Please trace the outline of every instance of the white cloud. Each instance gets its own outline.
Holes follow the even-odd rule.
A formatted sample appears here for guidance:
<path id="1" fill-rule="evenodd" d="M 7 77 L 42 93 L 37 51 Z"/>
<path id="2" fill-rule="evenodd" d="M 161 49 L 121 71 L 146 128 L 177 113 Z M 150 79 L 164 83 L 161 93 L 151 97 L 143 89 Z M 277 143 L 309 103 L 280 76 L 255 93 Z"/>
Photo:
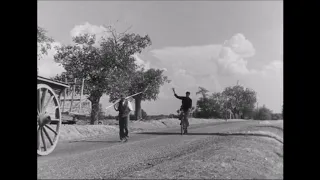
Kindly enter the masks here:
<path id="1" fill-rule="evenodd" d="M 261 103 L 265 103 L 270 109 L 278 109 L 280 91 L 282 91 L 282 75 L 283 65 L 282 61 L 272 61 L 268 64 L 260 69 L 248 69 L 247 65 L 249 61 L 247 58 L 254 56 L 255 50 L 251 42 L 245 38 L 242 34 L 236 34 L 228 40 L 222 45 L 217 44 L 215 45 L 193 46 L 185 47 L 168 47 L 160 49 L 155 49 L 151 51 L 152 55 L 161 61 L 162 67 L 169 69 L 166 73 L 171 81 L 170 85 L 182 91 L 189 90 L 194 94 L 199 86 L 205 87 L 211 92 L 221 92 L 227 86 L 235 85 L 238 80 L 246 86 L 255 90 L 261 98 Z"/>
<path id="2" fill-rule="evenodd" d="M 277 60 L 270 62 L 269 64 L 265 65 L 261 71 L 259 71 L 257 72 L 263 75 L 263 77 L 268 76 L 272 76 L 281 77 L 282 79 L 283 73 L 283 61 Z"/>
<path id="3" fill-rule="evenodd" d="M 105 27 L 101 26 L 93 25 L 87 22 L 80 25 L 76 25 L 70 32 L 71 37 L 74 37 L 85 34 L 95 35 L 96 37 L 96 43 L 93 45 L 98 46 L 99 44 L 100 41 L 101 43 L 102 38 L 106 38 L 110 36 L 110 34 Z"/>
<path id="4" fill-rule="evenodd" d="M 141 59 L 138 55 L 139 54 L 135 54 L 131 56 L 135 59 L 135 63 L 139 66 L 145 67 L 143 68 L 146 70 L 150 69 L 150 62 L 149 61 L 147 62 Z"/>
<path id="5" fill-rule="evenodd" d="M 254 55 L 255 54 L 255 50 L 252 44 L 249 40 L 247 40 L 243 34 L 239 33 L 231 37 L 229 40 L 225 41 L 224 46 L 226 47 L 230 47 L 232 51 L 239 55 L 239 57 L 245 58 L 246 57 L 250 57 Z"/>
<path id="6" fill-rule="evenodd" d="M 219 73 L 223 75 L 229 75 L 246 74 L 251 72 L 247 67 L 247 62 L 244 58 L 250 57 L 255 54 L 255 50 L 251 42 L 244 37 L 245 36 L 239 33 L 233 36 L 222 45 L 188 46 L 190 47 L 168 47 L 161 49 L 152 50 L 153 55 L 159 59 L 161 59 L 162 63 L 168 64 L 170 63 L 173 69 L 183 68 L 189 70 L 187 71 L 193 73 L 200 72 L 206 74 Z"/>
<path id="7" fill-rule="evenodd" d="M 152 55 L 161 61 L 164 67 L 173 71 L 177 71 L 180 69 L 185 69 L 188 73 L 201 74 L 211 74 L 212 72 L 217 70 L 215 63 L 210 60 L 212 58 L 217 58 L 221 49 L 221 45 L 208 45 L 204 46 L 200 46 L 180 47 L 169 47 L 161 49 L 156 49 L 151 51 Z"/>
<path id="8" fill-rule="evenodd" d="M 65 70 L 60 63 L 58 63 L 54 62 L 54 55 L 55 55 L 57 51 L 56 51 L 55 47 L 61 47 L 61 44 L 58 42 L 55 42 L 51 43 L 51 49 L 48 50 L 48 54 L 43 56 L 42 59 L 38 60 L 38 74 L 41 76 L 46 77 L 48 78 L 53 77 L 58 74 L 60 74 L 65 71 Z"/>
<path id="9" fill-rule="evenodd" d="M 165 72 L 169 70 L 166 68 L 162 68 L 160 69 L 164 71 Z"/>
<path id="10" fill-rule="evenodd" d="M 247 61 L 242 58 L 237 54 L 233 51 L 232 51 L 230 47 L 223 47 L 218 58 L 217 63 L 219 67 L 219 72 L 222 74 L 226 75 L 243 74 L 249 73 L 249 71 L 247 68 Z"/>
<path id="11" fill-rule="evenodd" d="M 283 70 L 283 61 L 272 61 L 271 63 L 266 66 L 265 67 L 266 70 L 273 70 L 278 72 Z"/>
<path id="12" fill-rule="evenodd" d="M 219 67 L 219 72 L 222 74 L 226 75 L 230 75 L 245 74 L 250 73 L 250 70 L 248 70 L 247 65 L 248 61 L 243 58 L 246 58 L 254 56 L 255 52 L 255 50 L 252 44 L 249 40 L 247 40 L 243 34 L 238 33 L 230 38 L 230 39 L 225 41 L 223 48 L 221 49 L 217 63 Z"/>

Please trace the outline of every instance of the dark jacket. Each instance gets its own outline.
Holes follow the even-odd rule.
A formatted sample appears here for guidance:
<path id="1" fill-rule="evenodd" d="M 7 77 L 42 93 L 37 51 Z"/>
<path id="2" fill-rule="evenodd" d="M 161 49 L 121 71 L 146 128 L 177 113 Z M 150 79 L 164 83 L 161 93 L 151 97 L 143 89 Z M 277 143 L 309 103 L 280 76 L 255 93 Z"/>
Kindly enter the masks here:
<path id="1" fill-rule="evenodd" d="M 174 95 L 175 97 L 182 100 L 182 104 L 181 108 L 185 111 L 189 110 L 192 106 L 192 102 L 191 98 L 182 96 L 177 96 L 175 93 Z"/>
<path id="2" fill-rule="evenodd" d="M 119 112 L 119 117 L 125 117 L 129 115 L 130 111 L 129 107 L 128 106 L 128 102 L 127 100 L 123 100 L 125 101 L 124 105 L 122 100 L 121 99 L 118 104 L 117 112 L 118 110 Z"/>

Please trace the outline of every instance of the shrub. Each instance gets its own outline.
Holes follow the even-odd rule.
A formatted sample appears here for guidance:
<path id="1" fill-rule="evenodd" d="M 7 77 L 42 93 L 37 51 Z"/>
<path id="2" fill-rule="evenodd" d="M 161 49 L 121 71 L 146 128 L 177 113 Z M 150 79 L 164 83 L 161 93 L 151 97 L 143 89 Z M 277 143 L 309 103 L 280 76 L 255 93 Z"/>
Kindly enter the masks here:
<path id="1" fill-rule="evenodd" d="M 280 113 L 276 113 L 272 114 L 272 120 L 278 120 L 283 119 L 282 116 L 282 114 Z"/>
<path id="2" fill-rule="evenodd" d="M 143 120 L 147 120 L 148 118 L 148 116 L 146 112 L 142 109 L 141 110 L 141 115 Z M 137 120 L 135 115 L 134 114 L 130 114 L 130 120 Z"/>
<path id="3" fill-rule="evenodd" d="M 272 118 L 272 111 L 264 106 L 255 111 L 254 116 L 254 120 L 271 120 Z"/>
<path id="4" fill-rule="evenodd" d="M 148 115 L 147 114 L 143 109 L 141 109 L 141 113 L 142 119 L 146 119 Z"/>

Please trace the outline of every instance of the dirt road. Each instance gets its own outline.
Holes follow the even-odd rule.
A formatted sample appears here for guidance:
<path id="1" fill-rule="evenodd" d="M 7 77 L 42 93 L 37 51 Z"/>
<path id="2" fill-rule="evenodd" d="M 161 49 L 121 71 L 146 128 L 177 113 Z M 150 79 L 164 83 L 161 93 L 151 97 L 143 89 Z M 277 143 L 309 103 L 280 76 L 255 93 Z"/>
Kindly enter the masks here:
<path id="1" fill-rule="evenodd" d="M 173 178 L 177 179 L 182 178 L 202 178 L 219 179 L 234 178 L 238 179 L 245 178 L 253 179 L 270 178 L 274 179 L 283 178 L 282 167 L 283 162 L 282 158 L 283 154 L 281 137 L 282 135 L 282 129 L 268 124 L 262 126 L 259 122 L 251 121 L 244 121 L 242 122 L 228 122 L 197 125 L 192 125 L 189 129 L 189 134 L 180 136 L 180 129 L 174 128 L 158 131 L 152 131 L 130 134 L 130 138 L 128 142 L 124 143 L 119 142 L 118 136 L 112 136 L 101 138 L 97 138 L 84 141 L 77 141 L 60 143 L 51 155 L 43 157 L 38 157 L 38 178 L 41 179 L 101 179 L 114 178 L 121 179 L 146 178 L 150 179 L 161 178 Z M 248 134 L 243 131 L 250 131 Z"/>

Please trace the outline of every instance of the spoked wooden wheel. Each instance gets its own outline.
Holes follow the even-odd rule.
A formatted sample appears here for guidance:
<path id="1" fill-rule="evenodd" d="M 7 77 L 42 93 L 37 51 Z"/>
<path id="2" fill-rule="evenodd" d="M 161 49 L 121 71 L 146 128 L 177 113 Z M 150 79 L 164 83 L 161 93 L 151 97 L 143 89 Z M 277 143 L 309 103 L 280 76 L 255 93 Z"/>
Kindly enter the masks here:
<path id="1" fill-rule="evenodd" d="M 37 154 L 42 156 L 50 154 L 53 151 L 57 144 L 59 136 L 59 132 L 61 124 L 61 116 L 60 105 L 57 97 L 52 89 L 48 85 L 42 84 L 38 84 L 37 89 Z"/>

